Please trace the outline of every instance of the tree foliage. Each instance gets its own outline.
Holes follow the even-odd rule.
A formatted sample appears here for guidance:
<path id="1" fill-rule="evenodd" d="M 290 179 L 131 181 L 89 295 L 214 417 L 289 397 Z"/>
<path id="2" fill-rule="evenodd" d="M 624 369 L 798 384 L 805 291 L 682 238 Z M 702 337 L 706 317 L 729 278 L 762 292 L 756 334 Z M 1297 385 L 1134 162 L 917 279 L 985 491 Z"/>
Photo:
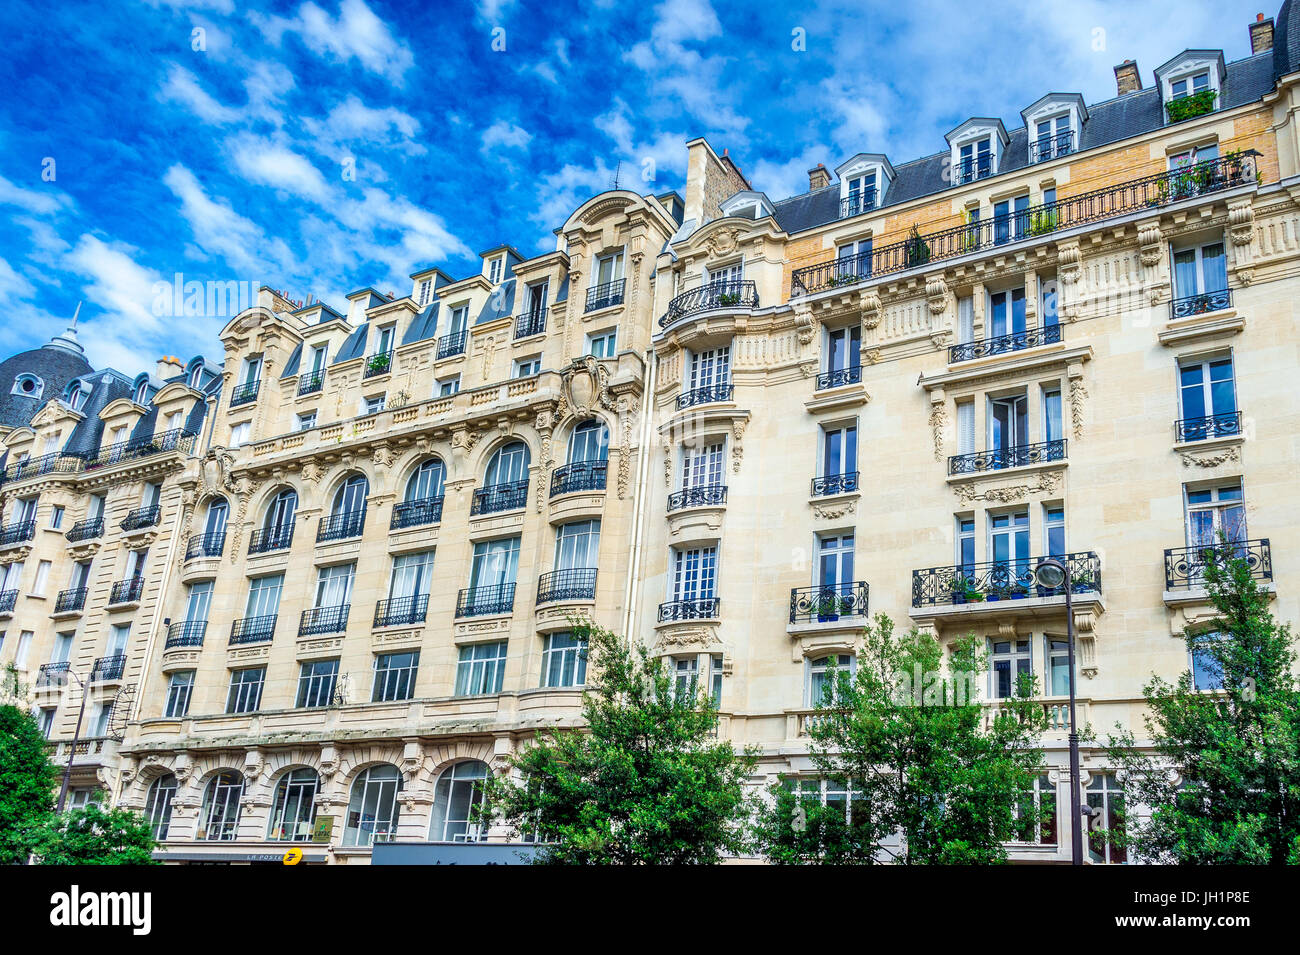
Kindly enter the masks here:
<path id="1" fill-rule="evenodd" d="M 49 816 L 36 833 L 33 850 L 41 865 L 146 865 L 157 864 L 151 856 L 155 843 L 151 825 L 138 813 L 120 808 L 105 808 L 93 802 L 84 807 L 68 811 L 61 816 Z"/>

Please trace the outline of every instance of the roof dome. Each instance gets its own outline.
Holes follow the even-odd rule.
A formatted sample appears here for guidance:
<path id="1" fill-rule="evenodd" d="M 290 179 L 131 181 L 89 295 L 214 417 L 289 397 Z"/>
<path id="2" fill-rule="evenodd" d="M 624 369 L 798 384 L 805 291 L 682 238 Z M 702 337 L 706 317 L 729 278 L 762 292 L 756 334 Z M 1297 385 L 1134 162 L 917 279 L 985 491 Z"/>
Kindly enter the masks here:
<path id="1" fill-rule="evenodd" d="M 0 363 L 0 428 L 9 429 L 27 426 L 38 410 L 50 399 L 61 396 L 70 381 L 93 371 L 77 338 L 75 316 L 68 328 L 44 346 L 17 354 Z"/>

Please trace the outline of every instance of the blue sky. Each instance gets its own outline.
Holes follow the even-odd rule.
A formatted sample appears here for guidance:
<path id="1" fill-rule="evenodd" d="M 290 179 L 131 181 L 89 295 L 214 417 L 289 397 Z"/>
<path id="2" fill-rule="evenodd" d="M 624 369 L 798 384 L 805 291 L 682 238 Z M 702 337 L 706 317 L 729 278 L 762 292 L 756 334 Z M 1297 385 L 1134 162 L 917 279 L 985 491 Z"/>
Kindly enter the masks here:
<path id="1" fill-rule="evenodd" d="M 477 252 L 508 241 L 529 256 L 554 247 L 553 231 L 582 200 L 608 187 L 621 162 L 621 184 L 648 193 L 682 188 L 686 141 L 699 135 L 733 155 L 755 186 L 777 199 L 806 188 L 806 169 L 820 161 L 832 168 L 858 151 L 884 152 L 896 163 L 941 150 L 945 132 L 972 115 L 1000 116 L 1013 129 L 1020 110 L 1050 90 L 1079 91 L 1089 103 L 1114 96 L 1113 65 L 1135 57 L 1149 86 L 1153 68 L 1186 47 L 1222 47 L 1229 61 L 1248 55 L 1247 25 L 1261 8 L 1257 3 L 1078 2 L 864 3 L 812 0 L 795 9 L 716 0 L 571 4 L 517 0 L 443 3 L 320 0 L 254 6 L 229 0 L 155 0 L 51 5 L 10 1 L 0 75 L 7 98 L 0 114 L 0 284 L 0 354 L 48 341 L 82 300 L 80 331 L 92 362 L 135 374 L 163 354 L 223 356 L 217 338 L 224 316 L 174 316 L 158 305 L 158 285 L 181 273 L 187 281 L 266 284 L 343 308 L 345 293 L 365 285 L 405 295 L 413 270 L 434 263 L 458 278 L 478 268 Z"/>

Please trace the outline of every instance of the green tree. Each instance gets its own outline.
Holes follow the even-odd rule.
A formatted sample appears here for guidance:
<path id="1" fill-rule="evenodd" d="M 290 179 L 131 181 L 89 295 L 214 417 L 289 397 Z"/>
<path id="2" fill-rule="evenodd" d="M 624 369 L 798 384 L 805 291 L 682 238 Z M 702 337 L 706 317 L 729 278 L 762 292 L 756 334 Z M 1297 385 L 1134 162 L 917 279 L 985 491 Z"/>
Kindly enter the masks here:
<path id="1" fill-rule="evenodd" d="M 36 835 L 33 849 L 41 865 L 143 865 L 158 864 L 151 856 L 156 843 L 150 824 L 141 814 L 120 808 L 105 808 L 93 802 L 84 807 L 66 812 L 61 816 L 49 816 Z"/>
<path id="2" fill-rule="evenodd" d="M 823 805 L 819 787 L 788 780 L 776 788 L 751 829 L 756 849 L 773 862 L 824 863 L 986 864 L 1006 861 L 1005 842 L 1017 837 L 1037 821 L 1024 799 L 1042 766 L 1038 743 L 1047 721 L 1042 706 L 1031 701 L 1037 690 L 1032 676 L 1023 676 L 1015 692 L 991 717 L 975 692 L 987 665 L 975 636 L 954 640 L 947 655 L 933 635 L 914 629 L 898 637 L 888 616 L 880 615 L 864 631 L 855 675 L 835 670 L 824 686 L 824 695 L 808 724 L 810 757 L 821 780 L 830 780 L 844 799 Z"/>
<path id="3" fill-rule="evenodd" d="M 28 712 L 13 705 L 0 705 L 0 865 L 22 864 L 30 853 L 34 833 L 51 814 L 54 802 L 54 787 L 58 778 L 58 771 L 49 758 L 44 735 L 35 719 Z"/>
<path id="4" fill-rule="evenodd" d="M 1189 628 L 1185 633 L 1189 651 L 1203 654 L 1209 669 L 1222 674 L 1222 691 L 1197 690 L 1189 670 L 1172 683 L 1155 676 L 1144 686 L 1146 736 L 1154 742 L 1152 750 L 1138 751 L 1132 732 L 1122 729 L 1109 739 L 1108 751 L 1129 803 L 1152 807 L 1149 818 L 1130 818 L 1120 838 L 1142 857 L 1159 862 L 1186 864 L 1237 864 L 1300 863 L 1300 702 L 1293 670 L 1295 655 L 1290 627 L 1276 623 L 1248 562 L 1224 546 L 1207 550 L 1204 579 L 1218 619 L 1212 625 L 1219 639 Z"/>
<path id="5" fill-rule="evenodd" d="M 516 836 L 528 832 L 551 844 L 538 861 L 567 864 L 707 864 L 744 849 L 744 822 L 748 809 L 745 779 L 757 763 L 754 751 L 737 752 L 730 743 L 716 739 L 717 712 L 711 700 L 694 686 L 689 693 L 676 692 L 668 669 L 643 646 L 584 622 L 575 622 L 575 636 L 585 640 L 590 661 L 588 688 L 583 697 L 584 730 L 550 730 L 509 761 L 513 773 L 488 779 L 480 818 L 502 818 Z"/>

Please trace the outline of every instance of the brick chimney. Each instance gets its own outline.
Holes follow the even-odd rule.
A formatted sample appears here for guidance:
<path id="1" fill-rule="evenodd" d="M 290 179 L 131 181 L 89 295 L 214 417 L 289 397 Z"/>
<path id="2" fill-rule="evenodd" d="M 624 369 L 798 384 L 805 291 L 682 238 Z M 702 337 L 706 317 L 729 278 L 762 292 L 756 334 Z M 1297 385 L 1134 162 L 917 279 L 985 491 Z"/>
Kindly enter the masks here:
<path id="1" fill-rule="evenodd" d="M 1258 13 L 1255 22 L 1249 25 L 1249 33 L 1252 51 L 1252 55 L 1262 53 L 1273 49 L 1274 22 L 1272 18 L 1265 18 L 1264 13 Z"/>
<path id="2" fill-rule="evenodd" d="M 183 364 L 177 356 L 164 356 L 158 360 L 156 368 L 156 377 L 160 380 L 164 381 L 175 376 L 182 374 L 184 370 Z"/>
<path id="3" fill-rule="evenodd" d="M 824 164 L 820 163 L 816 166 L 808 171 L 810 192 L 830 185 L 831 180 L 830 175 Z"/>
<path id="4" fill-rule="evenodd" d="M 1136 62 L 1130 59 L 1126 60 L 1114 68 L 1118 95 L 1122 96 L 1142 89 L 1142 82 Z"/>

